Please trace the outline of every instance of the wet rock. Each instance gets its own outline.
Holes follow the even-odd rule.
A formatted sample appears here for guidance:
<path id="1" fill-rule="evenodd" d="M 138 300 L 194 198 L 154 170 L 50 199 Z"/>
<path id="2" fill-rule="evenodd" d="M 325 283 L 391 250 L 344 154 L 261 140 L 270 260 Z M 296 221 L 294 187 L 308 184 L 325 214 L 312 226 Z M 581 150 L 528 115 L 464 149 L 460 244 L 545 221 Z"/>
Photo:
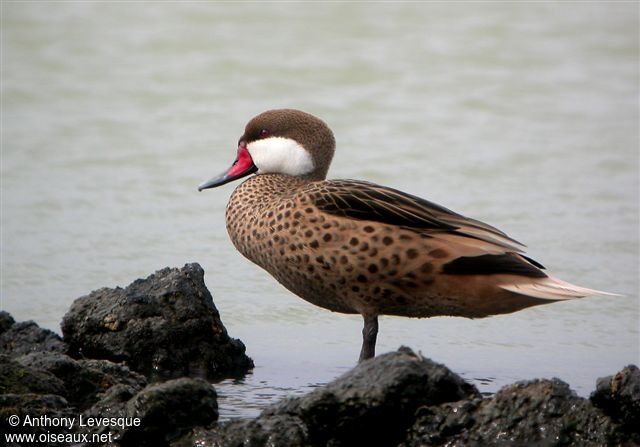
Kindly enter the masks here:
<path id="1" fill-rule="evenodd" d="M 489 399 L 475 399 L 434 407 L 422 408 L 404 446 L 462 446 L 475 445 L 499 446 L 522 445 L 566 446 L 601 446 L 611 444 L 615 438 L 615 425 L 601 412 L 592 406 L 588 400 L 578 397 L 567 384 L 557 379 L 518 383 L 505 387 Z"/>
<path id="2" fill-rule="evenodd" d="M 297 415 L 278 414 L 266 409 L 258 418 L 247 420 L 236 420 L 211 429 L 195 429 L 191 441 L 179 444 L 180 446 L 217 447 L 260 447 L 264 446 L 275 447 L 305 447 L 315 445 L 309 439 L 305 424 Z M 367 444 L 354 444 L 358 446 Z"/>
<path id="3" fill-rule="evenodd" d="M 26 394 L 30 393 L 41 394 L 56 394 L 60 395 L 64 394 L 64 383 L 52 374 L 46 371 L 22 365 L 7 355 L 0 355 L 0 394 Z"/>
<path id="4" fill-rule="evenodd" d="M 586 399 L 577 396 L 567 384 L 557 379 L 528 381 L 507 386 L 489 398 L 482 398 L 476 389 L 442 366 L 420 357 L 405 349 L 384 355 L 363 363 L 333 382 L 302 397 L 285 400 L 266 409 L 256 419 L 226 422 L 211 429 L 202 429 L 195 432 L 190 445 L 223 447 L 274 446 L 333 446 L 376 445 L 409 447 L 440 446 L 618 446 L 637 445 L 637 440 L 629 434 L 632 427 L 637 427 L 636 390 L 638 369 L 634 367 L 625 368 L 618 377 L 603 379 L 600 391 L 610 398 L 613 387 L 615 402 L 606 401 L 611 408 L 617 408 L 616 417 L 626 425 L 622 426 Z"/>
<path id="5" fill-rule="evenodd" d="M 418 356 L 405 348 L 401 351 L 383 355 L 375 359 L 362 363 L 346 374 L 321 389 L 315 391 L 297 401 L 289 401 L 282 405 L 281 411 L 298 414 L 307 427 L 309 436 L 314 444 L 323 445 L 335 440 L 344 445 L 353 445 L 359 442 L 367 444 L 378 442 L 389 444 L 401 439 L 413 419 L 416 409 L 425 405 L 435 405 L 480 395 L 478 391 L 444 366 Z"/>
<path id="6" fill-rule="evenodd" d="M 0 354 L 6 354 L 16 356 L 40 351 L 65 353 L 67 350 L 67 346 L 58 335 L 49 330 L 41 328 L 34 321 L 31 321 L 11 324 L 0 336 Z M 9 319 L 4 317 L 4 325 L 13 320 L 7 313 Z"/>
<path id="7" fill-rule="evenodd" d="M 245 354 L 245 348 L 241 341 L 229 338 L 211 296 L 204 283 L 204 272 L 198 264 L 188 264 L 181 269 L 163 269 L 145 279 L 136 280 L 126 288 L 104 288 L 76 300 L 62 321 L 62 330 L 72 356 L 111 360 L 117 362 L 124 361 L 132 369 L 154 379 L 175 377 L 186 375 L 219 378 L 244 374 L 253 367 L 253 362 Z"/>
<path id="8" fill-rule="evenodd" d="M 305 396 L 286 400 L 267 409 L 256 420 L 231 422 L 208 432 L 200 432 L 196 442 L 211 446 L 316 445 L 320 446 L 385 445 L 396 445 L 404 439 L 407 429 L 413 424 L 416 410 L 423 406 L 437 405 L 480 396 L 477 390 L 445 367 L 415 354 L 410 349 L 402 348 L 398 351 L 386 354 L 364 362 L 331 383 Z"/>
<path id="9" fill-rule="evenodd" d="M 640 444 L 640 371 L 636 365 L 629 365 L 613 376 L 609 376 L 598 379 L 596 385 L 596 390 L 591 394 L 590 399 L 595 406 L 599 408 L 616 422 L 620 424 L 620 439 L 628 439 L 636 444 Z"/>
<path id="10" fill-rule="evenodd" d="M 114 385 L 101 395 L 99 400 L 93 406 L 82 413 L 83 419 L 92 418 L 122 418 L 126 417 L 126 404 L 140 391 L 128 385 L 121 384 L 119 385 Z M 115 429 L 111 428 L 96 426 L 96 427 L 86 424 L 80 428 L 80 432 L 87 435 L 110 435 L 111 441 L 108 445 L 117 445 L 115 439 L 121 435 L 124 429 L 116 427 Z"/>
<path id="11" fill-rule="evenodd" d="M 95 428 L 92 433 L 111 433 L 116 443 L 121 446 L 168 446 L 171 441 L 177 439 L 196 427 L 208 426 L 216 420 L 218 416 L 216 391 L 206 380 L 190 378 L 181 378 L 149 386 L 136 394 L 132 387 L 125 385 L 117 385 L 111 388 L 98 403 L 84 414 L 85 418 L 125 418 L 129 426 L 123 427 Z M 137 418 L 139 422 L 132 422 Z"/>
<path id="12" fill-rule="evenodd" d="M 15 320 L 13 318 L 8 312 L 4 311 L 0 311 L 0 335 L 2 334 L 12 326 L 15 324 Z"/>
<path id="13" fill-rule="evenodd" d="M 70 445 L 65 443 L 47 442 L 30 443 L 16 441 L 12 442 L 5 438 L 5 434 L 32 434 L 36 436 L 50 436 L 55 435 L 72 436 L 73 429 L 69 429 L 69 425 L 53 425 L 52 421 L 62 421 L 62 418 L 77 418 L 77 412 L 71 409 L 65 399 L 57 395 L 19 394 L 0 394 L 0 432 L 2 436 L 0 443 L 9 447 L 32 445 Z M 20 423 L 14 427 L 8 423 L 11 416 L 18 416 Z M 40 421 L 48 418 L 49 423 Z"/>
<path id="14" fill-rule="evenodd" d="M 103 393 L 111 387 L 118 384 L 128 385 L 137 391 L 145 387 L 147 382 L 143 376 L 130 370 L 126 366 L 105 360 L 75 360 L 64 354 L 44 352 L 38 352 L 17 358 L 18 362 L 25 366 L 50 373 L 62 382 L 64 389 L 60 394 L 66 398 L 70 404 L 81 410 L 88 408 L 96 402 L 100 393 Z"/>

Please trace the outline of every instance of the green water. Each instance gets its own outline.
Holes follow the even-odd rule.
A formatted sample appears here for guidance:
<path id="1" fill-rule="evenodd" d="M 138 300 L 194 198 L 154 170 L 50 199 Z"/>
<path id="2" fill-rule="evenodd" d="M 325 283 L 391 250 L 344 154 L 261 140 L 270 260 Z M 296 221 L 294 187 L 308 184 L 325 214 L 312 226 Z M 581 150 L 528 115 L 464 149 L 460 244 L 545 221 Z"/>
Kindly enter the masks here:
<path id="1" fill-rule="evenodd" d="M 550 305 L 483 320 L 382 318 L 379 353 L 407 345 L 450 367 L 488 393 L 518 379 L 560 376 L 583 396 L 593 390 L 595 379 L 638 361 L 638 5 L 634 2 L 369 3 L 37 2 L 2 2 L 2 185 L 1 306 L 19 320 L 31 319 L 56 331 L 72 300 L 102 286 L 123 286 L 158 269 L 198 261 L 205 269 L 207 283 L 231 335 L 243 339 L 257 369 L 240 383 L 220 383 L 222 417 L 249 416 L 280 397 L 305 392 L 349 369 L 356 361 L 360 343 L 361 318 L 329 313 L 293 296 L 234 250 L 224 229 L 224 207 L 234 185 L 198 194 L 196 185 L 229 166 L 246 120 L 263 110 L 278 107 L 298 107 L 324 118 L 335 132 L 339 147 L 329 177 L 364 179 L 399 188 L 497 226 L 529 246 L 529 254 L 561 278 L 581 285 L 625 294 L 621 297 L 598 297 Z"/>

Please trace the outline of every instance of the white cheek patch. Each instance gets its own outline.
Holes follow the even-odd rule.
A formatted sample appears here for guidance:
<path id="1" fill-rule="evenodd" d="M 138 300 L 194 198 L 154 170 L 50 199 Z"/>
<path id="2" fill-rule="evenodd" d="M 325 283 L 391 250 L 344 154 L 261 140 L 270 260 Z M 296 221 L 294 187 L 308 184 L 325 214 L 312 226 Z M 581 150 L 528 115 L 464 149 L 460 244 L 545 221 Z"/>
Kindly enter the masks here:
<path id="1" fill-rule="evenodd" d="M 263 139 L 254 141 L 247 144 L 247 148 L 255 165 L 258 169 L 257 174 L 274 173 L 285 174 L 295 176 L 307 174 L 313 171 L 314 165 L 311 155 L 300 145 L 294 140 L 282 137 L 270 137 Z"/>

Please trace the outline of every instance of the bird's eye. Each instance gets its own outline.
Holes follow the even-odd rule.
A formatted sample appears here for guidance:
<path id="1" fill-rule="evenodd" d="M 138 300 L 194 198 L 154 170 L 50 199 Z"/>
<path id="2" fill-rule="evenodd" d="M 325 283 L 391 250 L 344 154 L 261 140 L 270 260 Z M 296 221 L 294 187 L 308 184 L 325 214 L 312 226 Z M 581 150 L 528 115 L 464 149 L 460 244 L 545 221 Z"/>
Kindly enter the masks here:
<path id="1" fill-rule="evenodd" d="M 269 130 L 265 129 L 262 129 L 259 134 L 260 138 L 265 138 L 269 136 L 270 136 L 270 134 Z"/>

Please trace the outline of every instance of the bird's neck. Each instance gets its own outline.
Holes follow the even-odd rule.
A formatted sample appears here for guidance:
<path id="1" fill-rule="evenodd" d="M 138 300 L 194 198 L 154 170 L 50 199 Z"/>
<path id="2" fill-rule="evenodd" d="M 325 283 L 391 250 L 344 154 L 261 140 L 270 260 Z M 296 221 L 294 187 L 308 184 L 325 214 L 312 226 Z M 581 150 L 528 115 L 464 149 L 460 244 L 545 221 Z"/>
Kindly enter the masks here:
<path id="1" fill-rule="evenodd" d="M 294 194 L 300 190 L 301 188 L 316 180 L 305 177 L 280 174 L 259 174 L 251 177 L 237 187 L 232 196 L 241 195 L 243 200 L 255 203 L 262 203 L 271 200 L 277 200 Z"/>
<path id="2" fill-rule="evenodd" d="M 230 197 L 227 207 L 226 214 L 227 228 L 231 228 L 234 222 L 245 221 L 254 221 L 267 215 L 269 211 L 274 212 L 280 207 L 284 207 L 286 203 L 292 200 L 296 193 L 312 181 L 304 178 L 280 174 L 260 174 L 251 177 L 238 186 Z"/>

